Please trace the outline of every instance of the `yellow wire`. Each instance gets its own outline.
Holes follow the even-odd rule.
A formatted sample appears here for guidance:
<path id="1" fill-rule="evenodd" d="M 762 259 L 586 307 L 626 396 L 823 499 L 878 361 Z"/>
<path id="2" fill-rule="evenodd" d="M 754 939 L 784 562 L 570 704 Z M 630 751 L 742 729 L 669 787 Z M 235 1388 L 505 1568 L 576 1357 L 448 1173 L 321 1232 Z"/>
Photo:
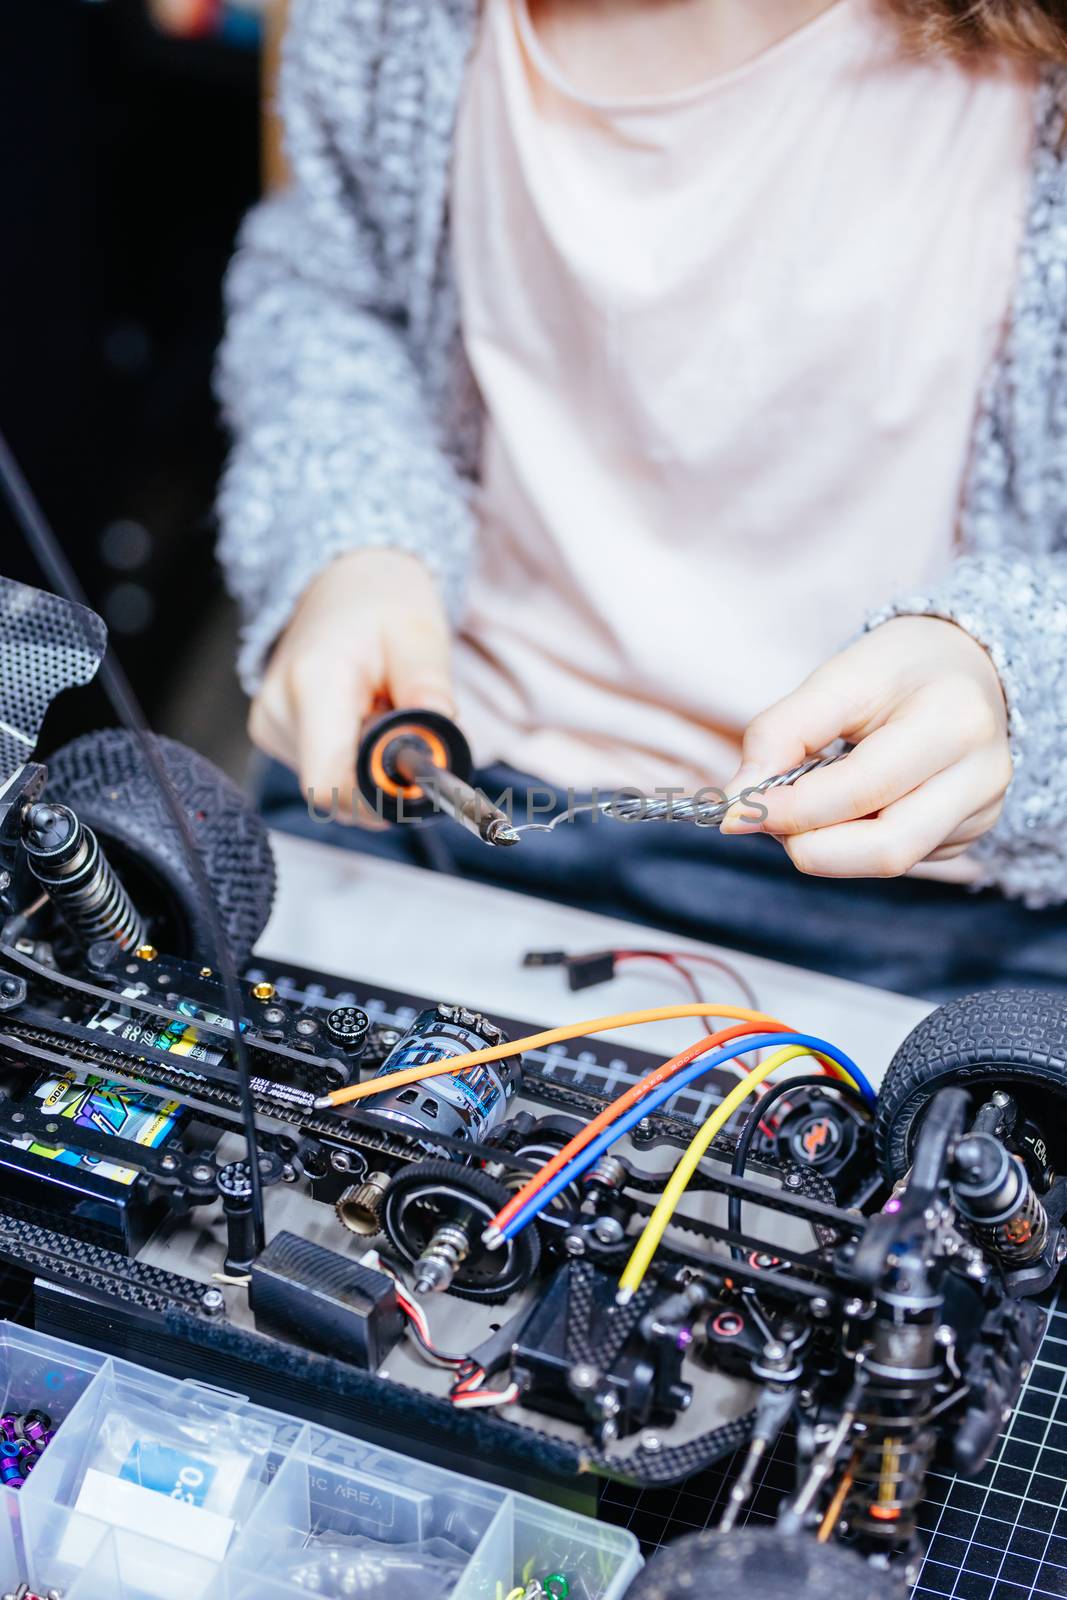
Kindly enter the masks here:
<path id="1" fill-rule="evenodd" d="M 653 1022 L 698 1017 L 710 1017 L 785 1026 L 765 1012 L 714 1003 L 693 1002 L 620 1013 L 553 1028 L 520 1039 L 457 1056 L 447 1057 L 438 1062 L 399 1071 L 330 1092 L 316 1103 L 335 1107 L 436 1076 L 456 1073 L 486 1062 L 508 1058 L 527 1050 L 544 1049 L 551 1045 L 600 1032 Z"/>
<path id="2" fill-rule="evenodd" d="M 780 1049 L 756 1067 L 729 1093 L 696 1134 L 676 1167 L 628 1260 L 618 1284 L 620 1299 L 628 1300 L 640 1286 L 666 1230 L 689 1183 L 713 1139 L 743 1102 L 771 1074 L 791 1059 L 813 1053 L 803 1046 L 792 1045 Z"/>

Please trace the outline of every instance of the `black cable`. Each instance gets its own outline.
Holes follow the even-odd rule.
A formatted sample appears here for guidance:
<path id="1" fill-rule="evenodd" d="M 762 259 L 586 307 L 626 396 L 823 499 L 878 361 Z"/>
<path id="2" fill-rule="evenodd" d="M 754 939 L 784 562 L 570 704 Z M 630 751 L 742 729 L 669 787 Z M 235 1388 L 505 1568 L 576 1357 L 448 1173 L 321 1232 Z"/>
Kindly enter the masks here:
<path id="1" fill-rule="evenodd" d="M 743 1177 L 757 1129 L 774 1103 L 791 1092 L 814 1087 L 834 1089 L 866 1107 L 867 1103 L 859 1091 L 841 1080 L 829 1079 L 823 1074 L 812 1074 L 787 1079 L 771 1087 L 758 1099 L 747 1117 L 736 1147 L 730 1174 L 737 1179 Z M 740 1233 L 742 1224 L 742 1197 L 735 1194 L 728 1198 L 728 1226 L 733 1233 Z M 744 1253 L 740 1246 L 732 1245 L 731 1250 L 734 1260 L 742 1260 Z"/>
<path id="2" fill-rule="evenodd" d="M 233 1035 L 251 1187 L 251 1204 L 257 1254 L 265 1243 L 262 1189 L 249 1061 L 242 1031 L 242 1008 L 235 966 L 202 860 L 198 854 L 190 825 L 146 720 L 123 669 L 110 649 L 99 666 L 99 678 L 113 709 L 123 726 L 137 739 L 146 764 L 155 779 L 184 846 L 188 866 L 208 924 Z M 28 545 L 55 592 L 75 605 L 91 609 L 79 582 L 0 429 L 0 484 Z M 97 641 L 88 640 L 95 655 Z M 84 626 L 79 612 L 77 625 Z"/>

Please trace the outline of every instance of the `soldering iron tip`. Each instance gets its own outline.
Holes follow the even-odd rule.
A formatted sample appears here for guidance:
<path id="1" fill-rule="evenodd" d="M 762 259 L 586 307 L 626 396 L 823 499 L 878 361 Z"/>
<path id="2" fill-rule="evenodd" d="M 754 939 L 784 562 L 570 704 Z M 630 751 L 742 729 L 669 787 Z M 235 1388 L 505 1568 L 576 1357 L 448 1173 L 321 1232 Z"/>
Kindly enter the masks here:
<path id="1" fill-rule="evenodd" d="M 500 1230 L 492 1226 L 486 1228 L 481 1237 L 482 1244 L 489 1250 L 494 1250 L 500 1247 L 503 1242 L 502 1236 Z"/>
<path id="2" fill-rule="evenodd" d="M 621 1307 L 628 1304 L 633 1297 L 634 1291 L 629 1288 L 618 1289 L 615 1298 L 615 1304 Z"/>
<path id="3" fill-rule="evenodd" d="M 483 836 L 486 842 L 495 846 L 510 846 L 520 842 L 520 836 L 516 829 L 504 818 L 491 820 L 487 825 Z"/>
<path id="4" fill-rule="evenodd" d="M 315 1110 L 328 1110 L 333 1108 L 333 1102 L 330 1095 L 326 1094 L 315 1099 L 312 1103 Z"/>

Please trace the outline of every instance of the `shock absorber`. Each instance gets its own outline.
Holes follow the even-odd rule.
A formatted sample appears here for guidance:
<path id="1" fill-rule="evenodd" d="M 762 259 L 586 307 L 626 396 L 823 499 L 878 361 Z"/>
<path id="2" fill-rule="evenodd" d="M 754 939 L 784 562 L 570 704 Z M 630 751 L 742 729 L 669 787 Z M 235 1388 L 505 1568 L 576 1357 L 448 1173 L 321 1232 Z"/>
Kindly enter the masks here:
<path id="1" fill-rule="evenodd" d="M 1043 1254 L 1049 1238 L 1049 1217 L 1030 1180 L 1023 1163 L 1013 1158 L 999 1139 L 988 1133 L 978 1131 L 963 1138 L 955 1148 L 953 1166 L 953 1192 L 959 1212 L 969 1221 L 984 1251 L 1009 1270 L 1028 1265 Z"/>
<path id="2" fill-rule="evenodd" d="M 934 1288 L 918 1241 L 896 1251 L 896 1267 L 877 1299 L 863 1370 L 865 1380 L 857 1420 L 862 1426 L 852 1467 L 853 1479 L 844 1514 L 854 1535 L 871 1547 L 891 1551 L 915 1546 L 916 1512 L 924 1496 L 926 1476 L 938 1441 L 934 1428 L 922 1420 L 931 1410 L 944 1359 L 936 1338 L 943 1314 L 943 1296 Z"/>
<path id="3" fill-rule="evenodd" d="M 22 817 L 21 837 L 30 870 L 85 949 L 98 941 L 114 941 L 125 951 L 145 943 L 144 922 L 100 847 L 93 830 L 82 823 L 69 806 L 40 802 L 28 806 Z"/>

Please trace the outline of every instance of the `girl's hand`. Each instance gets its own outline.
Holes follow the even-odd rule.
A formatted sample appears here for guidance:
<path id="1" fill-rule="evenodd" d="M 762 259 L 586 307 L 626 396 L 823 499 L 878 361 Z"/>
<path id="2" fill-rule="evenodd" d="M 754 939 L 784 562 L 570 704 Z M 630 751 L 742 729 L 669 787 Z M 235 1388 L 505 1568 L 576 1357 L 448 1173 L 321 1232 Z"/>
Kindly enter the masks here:
<path id="1" fill-rule="evenodd" d="M 899 617 L 877 627 L 812 674 L 800 688 L 755 718 L 744 736 L 742 766 L 726 792 L 737 793 L 767 777 L 791 769 L 839 737 L 857 746 L 842 761 L 735 809 L 722 830 L 728 833 L 761 831 L 780 837 L 795 865 L 805 873 L 829 877 L 890 877 L 904 874 L 923 861 L 944 861 L 959 855 L 997 821 L 1012 774 L 1005 704 L 997 672 L 985 650 L 961 628 L 940 618 Z M 766 820 L 753 821 L 757 808 L 766 807 Z"/>
<path id="2" fill-rule="evenodd" d="M 394 549 L 367 549 L 334 560 L 308 587 L 274 650 L 261 688 L 250 709 L 249 735 L 257 746 L 295 771 L 309 802 L 322 816 L 334 812 L 342 821 L 374 822 L 355 788 L 355 756 L 362 722 L 378 703 L 426 708 L 454 715 L 449 656 L 449 627 L 435 581 L 418 559 Z"/>

